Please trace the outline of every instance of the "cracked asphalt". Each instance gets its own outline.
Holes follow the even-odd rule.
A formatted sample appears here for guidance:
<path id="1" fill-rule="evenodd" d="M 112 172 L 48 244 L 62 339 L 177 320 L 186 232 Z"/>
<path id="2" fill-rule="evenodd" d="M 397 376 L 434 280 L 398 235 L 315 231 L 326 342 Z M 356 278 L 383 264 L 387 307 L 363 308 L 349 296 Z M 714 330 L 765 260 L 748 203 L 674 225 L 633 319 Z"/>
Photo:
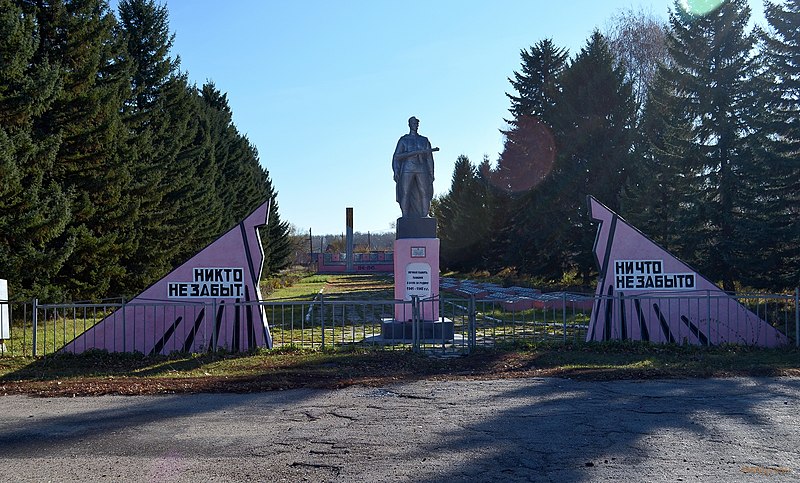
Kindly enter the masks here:
<path id="1" fill-rule="evenodd" d="M 800 378 L 753 378 L 585 382 L 553 378 L 532 378 L 483 381 L 420 381 L 381 387 L 352 387 L 336 390 L 303 389 L 249 394 L 207 394 L 160 396 L 115 396 L 45 399 L 16 396 L 0 397 L 0 478 L 4 481 L 385 481 L 536 481 L 551 482 L 638 481 L 796 481 L 800 476 Z"/>

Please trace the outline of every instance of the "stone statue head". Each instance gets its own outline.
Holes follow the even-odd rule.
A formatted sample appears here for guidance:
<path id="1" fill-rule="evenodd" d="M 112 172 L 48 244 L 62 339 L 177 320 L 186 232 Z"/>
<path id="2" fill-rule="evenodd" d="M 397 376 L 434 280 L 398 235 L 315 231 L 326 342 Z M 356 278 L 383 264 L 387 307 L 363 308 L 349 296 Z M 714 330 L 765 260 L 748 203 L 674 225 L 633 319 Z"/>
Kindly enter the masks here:
<path id="1" fill-rule="evenodd" d="M 409 118 L 408 123 L 409 127 L 414 131 L 416 132 L 418 128 L 419 124 L 419 120 L 415 117 L 413 116 Z"/>

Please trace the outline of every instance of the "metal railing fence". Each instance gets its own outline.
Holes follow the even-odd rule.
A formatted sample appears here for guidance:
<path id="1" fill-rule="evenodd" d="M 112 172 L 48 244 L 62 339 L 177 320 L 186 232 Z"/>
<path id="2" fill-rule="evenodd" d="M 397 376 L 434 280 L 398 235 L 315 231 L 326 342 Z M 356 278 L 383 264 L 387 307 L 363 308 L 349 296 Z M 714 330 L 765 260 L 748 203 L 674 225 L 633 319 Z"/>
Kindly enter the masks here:
<path id="1" fill-rule="evenodd" d="M 462 298 L 447 296 L 433 300 L 415 300 L 410 303 L 392 300 L 332 300 L 321 296 L 312 301 L 286 301 L 244 302 L 238 305 L 260 305 L 266 314 L 274 348 L 299 348 L 318 349 L 348 346 L 361 346 L 458 354 L 467 353 L 478 347 L 495 347 L 523 342 L 577 342 L 586 340 L 592 309 L 602 298 L 585 297 L 576 299 L 564 295 L 521 308 L 502 300 L 471 297 Z M 180 312 L 184 319 L 203 318 L 201 310 L 214 315 L 213 307 L 203 303 L 170 303 L 154 302 L 146 304 L 105 303 L 99 304 L 43 304 L 34 300 L 25 302 L 0 301 L 0 314 L 8 314 L 10 320 L 0 320 L 0 356 L 45 356 L 56 352 L 106 317 L 111 317 L 115 327 L 142 325 L 147 318 L 138 314 L 161 311 Z M 800 289 L 791 295 L 746 294 L 735 297 L 743 306 L 787 337 L 792 347 L 800 346 Z M 693 305 L 695 311 L 712 310 L 723 298 L 713 295 L 696 295 L 638 297 L 647 302 L 657 299 L 664 313 Z M 420 315 L 425 304 L 439 304 L 440 320 L 452 324 L 452 338 L 445 330 L 426 335 Z M 383 324 L 394 319 L 397 304 L 402 304 L 401 317 L 412 324 L 411 337 L 387 340 L 382 337 Z M 140 337 L 162 337 L 144 326 Z M 209 333 L 207 350 L 220 349 Z M 166 345 L 166 351 L 182 351 L 181 343 Z M 735 326 L 741 321 L 727 320 L 727 327 Z M 121 351 L 119 347 L 108 347 L 109 352 Z M 679 332 L 675 342 L 685 343 Z M 713 324 L 713 317 L 708 317 L 704 323 Z"/>

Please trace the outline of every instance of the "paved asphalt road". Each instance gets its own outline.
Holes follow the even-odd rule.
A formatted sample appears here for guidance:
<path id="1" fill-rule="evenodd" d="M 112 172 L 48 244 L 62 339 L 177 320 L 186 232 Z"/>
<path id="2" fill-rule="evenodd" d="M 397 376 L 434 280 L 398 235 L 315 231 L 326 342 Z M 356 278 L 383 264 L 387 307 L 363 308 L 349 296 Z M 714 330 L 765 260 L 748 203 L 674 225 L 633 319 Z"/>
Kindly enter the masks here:
<path id="1" fill-rule="evenodd" d="M 253 394 L 214 394 L 144 397 L 112 397 L 39 399 L 17 396 L 0 397 L 0 479 L 7 481 L 413 481 L 541 481 L 564 482 L 615 481 L 800 481 L 800 379 L 738 378 L 701 380 L 586 382 L 558 379 L 522 379 L 489 381 L 415 382 L 380 388 L 353 387 L 341 390 L 295 390 Z"/>

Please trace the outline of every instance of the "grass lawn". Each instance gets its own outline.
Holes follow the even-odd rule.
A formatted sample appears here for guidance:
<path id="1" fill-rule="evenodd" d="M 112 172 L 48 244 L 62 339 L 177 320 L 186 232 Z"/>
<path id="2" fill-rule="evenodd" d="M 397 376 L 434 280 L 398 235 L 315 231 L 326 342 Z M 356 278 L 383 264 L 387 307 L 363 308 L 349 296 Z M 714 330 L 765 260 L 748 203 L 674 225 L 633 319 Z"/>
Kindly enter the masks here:
<path id="1" fill-rule="evenodd" d="M 266 297 L 267 300 L 308 301 L 313 300 L 320 295 L 320 291 L 325 298 L 356 300 L 393 300 L 393 280 L 391 276 L 385 275 L 344 275 L 328 274 L 326 275 L 309 275 L 301 278 L 292 286 L 277 288 Z"/>
<path id="2" fill-rule="evenodd" d="M 296 281 L 287 286 L 282 286 L 275 288 L 269 286 L 269 281 L 262 281 L 262 293 L 269 293 L 265 297 L 266 300 L 294 300 L 298 301 L 311 300 L 336 276 L 309 274 L 301 277 Z"/>

